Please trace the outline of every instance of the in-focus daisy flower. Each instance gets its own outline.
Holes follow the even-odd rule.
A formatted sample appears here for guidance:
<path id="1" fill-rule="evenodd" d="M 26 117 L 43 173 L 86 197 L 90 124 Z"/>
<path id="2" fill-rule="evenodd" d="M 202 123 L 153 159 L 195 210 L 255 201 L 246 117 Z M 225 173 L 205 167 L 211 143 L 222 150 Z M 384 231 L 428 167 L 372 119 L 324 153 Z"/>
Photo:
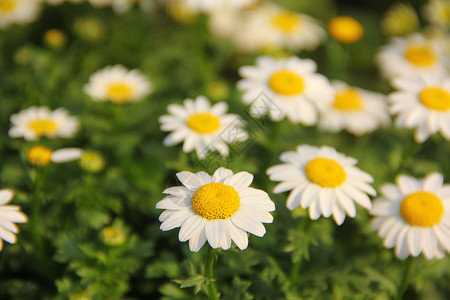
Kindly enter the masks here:
<path id="1" fill-rule="evenodd" d="M 383 197 L 375 199 L 370 213 L 375 216 L 371 226 L 373 230 L 377 230 L 380 237 L 384 238 L 384 246 L 388 248 L 395 248 L 395 253 L 398 258 L 404 259 L 410 255 L 417 256 L 422 252 L 427 259 L 444 257 L 446 251 L 450 253 L 450 185 L 443 183 L 443 176 L 438 173 L 433 173 L 420 180 L 409 176 L 401 175 L 396 178 L 397 185 L 391 184 L 386 184 L 381 187 Z"/>
<path id="2" fill-rule="evenodd" d="M 18 226 L 14 223 L 24 223 L 28 221 L 28 219 L 26 215 L 19 210 L 21 209 L 17 206 L 9 205 L 4 205 L 11 201 L 14 195 L 13 191 L 8 189 L 1 189 L 0 192 L 0 252 L 3 248 L 3 240 L 8 242 L 12 244 L 16 243 L 17 239 L 16 235 L 19 231 Z"/>
<path id="3" fill-rule="evenodd" d="M 385 46 L 377 53 L 376 60 L 384 76 L 389 78 L 397 76 L 408 76 L 430 74 L 441 75 L 447 73 L 446 68 L 448 65 L 448 60 L 443 54 L 443 48 L 441 43 L 437 40 L 428 39 L 420 34 L 415 34 L 406 38 L 400 37 L 392 38 L 391 42 Z"/>
<path id="4" fill-rule="evenodd" d="M 318 109 L 324 109 L 332 103 L 333 99 L 333 89 L 327 78 L 322 75 L 316 73 L 316 65 L 314 61 L 307 59 L 302 59 L 295 57 L 284 58 L 278 60 L 274 58 L 266 56 L 261 56 L 256 61 L 256 66 L 245 66 L 240 68 L 239 72 L 243 79 L 238 82 L 238 88 L 244 92 L 242 100 L 247 104 L 251 104 L 250 113 L 254 116 L 258 117 L 267 113 L 272 121 L 281 121 L 286 115 L 289 120 L 295 123 L 302 123 L 306 125 L 313 125 L 317 123 Z"/>
<path id="5" fill-rule="evenodd" d="M 425 76 L 427 77 L 403 78 L 395 78 L 392 82 L 393 86 L 399 91 L 394 92 L 389 95 L 391 102 L 390 110 L 392 114 L 396 114 L 396 125 L 400 127 L 412 128 L 416 128 L 415 135 L 416 142 L 421 143 L 425 141 L 430 135 L 439 132 L 446 140 L 450 140 L 450 77 Z"/>
<path id="6" fill-rule="evenodd" d="M 410 4 L 404 3 L 396 2 L 389 9 L 386 13 L 381 23 L 383 31 L 388 35 L 392 36 L 405 35 L 410 34 L 417 31 L 419 27 L 419 22 L 418 17 L 415 10 Z"/>
<path id="7" fill-rule="evenodd" d="M 328 26 L 328 30 L 332 38 L 339 42 L 346 44 L 354 43 L 358 41 L 362 38 L 364 34 L 364 30 L 362 25 L 358 21 L 351 17 L 347 16 L 339 16 L 334 18 L 329 22 Z"/>
<path id="8" fill-rule="evenodd" d="M 152 90 L 151 83 L 137 70 L 128 70 L 124 67 L 120 65 L 108 66 L 98 71 L 91 76 L 88 83 L 84 87 L 84 91 L 95 101 L 103 102 L 104 101 L 110 101 L 116 103 L 136 102 L 141 100 L 149 94 Z"/>
<path id="9" fill-rule="evenodd" d="M 218 8 L 223 7 L 242 8 L 251 4 L 258 0 L 181 0 L 184 5 L 191 10 L 194 11 L 209 12 L 213 10 Z"/>
<path id="10" fill-rule="evenodd" d="M 385 96 L 381 94 L 372 92 L 358 88 L 349 86 L 345 83 L 340 81 L 333 81 L 334 91 L 334 102 L 321 113 L 319 124 L 320 129 L 333 132 L 339 132 L 343 129 L 355 135 L 361 135 L 375 130 L 380 126 L 390 123 L 390 118 L 387 107 L 387 100 Z"/>
<path id="11" fill-rule="evenodd" d="M 79 126 L 78 119 L 69 115 L 67 110 L 63 108 L 59 108 L 53 111 L 51 111 L 47 106 L 39 107 L 34 106 L 23 110 L 16 114 L 13 114 L 10 118 L 12 125 L 9 131 L 9 136 L 16 138 L 20 137 L 24 137 L 25 140 L 37 140 L 43 137 L 54 138 L 58 137 L 69 138 L 73 137 L 77 131 Z"/>
<path id="12" fill-rule="evenodd" d="M 27 152 L 26 156 L 26 160 L 32 165 L 39 166 L 43 166 L 48 165 L 50 162 L 59 163 L 72 161 L 82 158 L 83 150 L 79 148 L 64 148 L 53 151 L 43 146 L 38 145 L 30 148 Z"/>
<path id="13" fill-rule="evenodd" d="M 232 171 L 224 168 L 218 168 L 212 176 L 204 172 L 193 173 L 187 172 L 176 173 L 178 178 L 184 186 L 177 186 L 166 189 L 163 193 L 170 195 L 156 204 L 156 209 L 165 209 L 158 219 L 162 222 L 160 229 L 165 231 L 180 227 L 179 240 L 183 242 L 189 240 L 189 246 L 191 251 L 195 252 L 199 251 L 206 241 L 214 248 L 230 249 L 231 239 L 242 251 L 248 247 L 248 239 L 247 232 L 262 237 L 266 231 L 262 223 L 271 223 L 274 217 L 268 212 L 275 211 L 275 206 L 266 192 L 249 187 L 254 176 L 246 172 L 240 172 L 233 175 Z"/>
<path id="14" fill-rule="evenodd" d="M 285 164 L 276 165 L 268 169 L 267 173 L 272 181 L 281 181 L 275 188 L 273 192 L 278 193 L 291 191 L 287 199 L 287 208 L 293 210 L 301 205 L 305 209 L 309 207 L 309 215 L 311 219 L 316 220 L 322 215 L 327 218 L 332 215 L 336 223 L 340 226 L 344 221 L 347 213 L 351 218 L 356 216 L 355 202 L 367 209 L 371 209 L 371 202 L 368 195 L 376 195 L 376 191 L 369 185 L 374 179 L 368 174 L 355 167 L 357 160 L 339 153 L 333 148 L 325 146 L 317 147 L 306 145 L 299 145 L 296 152 L 292 151 L 283 153 L 280 158 Z"/>
<path id="15" fill-rule="evenodd" d="M 450 24 L 450 1 L 446 0 L 430 0 L 424 7 L 424 14 L 426 18 L 431 24 L 444 28 L 449 28 Z"/>
<path id="16" fill-rule="evenodd" d="M 36 0 L 0 0 L 0 28 L 4 29 L 14 24 L 18 24 L 23 25 L 34 21 L 39 13 L 41 2 Z"/>
<path id="17" fill-rule="evenodd" d="M 206 97 L 200 96 L 194 100 L 188 99 L 184 100 L 184 105 L 172 104 L 168 106 L 169 115 L 160 116 L 159 120 L 162 131 L 172 131 L 165 139 L 163 143 L 167 146 L 171 146 L 184 141 L 183 146 L 183 151 L 187 153 L 191 152 L 195 149 L 200 159 L 204 158 L 209 151 L 217 151 L 223 156 L 229 156 L 229 149 L 226 143 L 231 143 L 244 141 L 248 139 L 248 133 L 243 129 L 244 123 L 238 115 L 232 114 L 226 114 L 228 106 L 225 102 L 219 102 L 212 106 Z"/>
<path id="18" fill-rule="evenodd" d="M 266 4 L 247 11 L 244 16 L 240 24 L 233 34 L 232 38 L 239 50 L 252 52 L 266 49 L 281 48 L 285 48 L 293 51 L 304 50 L 313 50 L 319 46 L 322 41 L 326 38 L 326 31 L 320 26 L 318 21 L 308 15 L 286 10 L 272 4 Z"/>

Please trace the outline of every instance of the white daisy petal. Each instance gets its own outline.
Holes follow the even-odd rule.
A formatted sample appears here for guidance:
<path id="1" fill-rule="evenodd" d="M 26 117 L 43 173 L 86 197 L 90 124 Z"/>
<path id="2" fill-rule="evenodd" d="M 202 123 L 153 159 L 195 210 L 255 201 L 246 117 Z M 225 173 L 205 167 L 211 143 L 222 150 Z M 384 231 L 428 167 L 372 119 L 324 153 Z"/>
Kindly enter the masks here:
<path id="1" fill-rule="evenodd" d="M 225 184 L 233 186 L 238 192 L 239 192 L 249 187 L 249 186 L 253 180 L 253 175 L 247 172 L 240 172 L 228 178 L 224 182 Z"/>
<path id="2" fill-rule="evenodd" d="M 407 235 L 408 248 L 410 253 L 414 256 L 417 257 L 421 252 L 420 237 L 420 233 L 419 229 L 415 228 L 411 228 Z"/>
<path id="3" fill-rule="evenodd" d="M 194 252 L 198 252 L 205 243 L 207 239 L 205 232 L 205 228 L 203 227 L 194 235 L 193 235 L 189 241 L 189 246 L 191 251 Z"/>
<path id="4" fill-rule="evenodd" d="M 166 231 L 182 226 L 185 221 L 190 217 L 194 215 L 194 211 L 186 209 L 184 210 L 179 210 L 170 215 L 161 225 L 160 228 L 162 231 Z"/>
<path id="5" fill-rule="evenodd" d="M 230 234 L 231 238 L 238 247 L 239 249 L 243 250 L 247 248 L 248 244 L 248 236 L 246 232 L 246 231 L 243 230 L 234 225 L 231 221 L 230 231 Z"/>
<path id="6" fill-rule="evenodd" d="M 247 214 L 241 212 L 243 211 L 239 211 L 235 213 L 235 214 L 231 216 L 231 220 L 235 226 L 236 225 L 239 228 L 257 236 L 262 237 L 265 233 L 266 231 L 263 225 L 258 221 L 254 219 L 250 216 Z"/>
<path id="7" fill-rule="evenodd" d="M 186 220 L 181 227 L 179 233 L 179 239 L 182 243 L 190 239 L 195 235 L 203 228 L 204 228 L 208 220 L 197 215 L 193 215 Z"/>
<path id="8" fill-rule="evenodd" d="M 184 171 L 176 174 L 177 177 L 183 185 L 190 189 L 195 189 L 199 188 L 202 184 L 200 180 L 196 175 L 190 172 Z"/>
<path id="9" fill-rule="evenodd" d="M 12 190 L 8 189 L 1 189 L 0 192 L 0 205 L 3 205 L 10 202 L 12 199 L 14 195 L 14 192 Z"/>
<path id="10" fill-rule="evenodd" d="M 319 200 L 313 200 L 309 207 L 309 215 L 312 220 L 316 220 L 320 217 L 321 213 Z"/>
<path id="11" fill-rule="evenodd" d="M 81 158 L 83 151 L 82 149 L 78 148 L 63 148 L 52 152 L 51 161 L 56 163 L 67 162 L 79 159 Z"/>

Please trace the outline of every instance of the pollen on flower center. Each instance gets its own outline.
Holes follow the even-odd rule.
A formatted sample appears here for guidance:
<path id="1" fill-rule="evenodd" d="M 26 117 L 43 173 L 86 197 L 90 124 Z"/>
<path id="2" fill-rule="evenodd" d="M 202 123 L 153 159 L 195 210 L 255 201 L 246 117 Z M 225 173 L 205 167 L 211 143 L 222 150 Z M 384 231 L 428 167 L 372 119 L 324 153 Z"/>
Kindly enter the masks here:
<path id="1" fill-rule="evenodd" d="M 133 93 L 133 91 L 131 87 L 126 83 L 125 83 L 120 82 L 109 85 L 109 86 L 107 90 L 107 95 L 112 101 L 120 103 L 126 102 L 130 100 Z"/>
<path id="2" fill-rule="evenodd" d="M 209 220 L 224 219 L 228 218 L 234 214 L 240 207 L 240 197 L 236 190 L 231 186 L 215 182 L 201 186 L 194 194 L 192 198 L 192 209 L 199 215 Z"/>
<path id="3" fill-rule="evenodd" d="M 39 119 L 41 120 L 37 120 L 30 122 L 28 126 L 30 130 L 31 130 L 37 135 L 41 137 L 41 136 L 51 134 L 56 132 L 58 126 L 57 125 L 55 121 L 48 119 Z"/>
<path id="4" fill-rule="evenodd" d="M 313 183 L 325 188 L 334 188 L 339 186 L 345 181 L 346 177 L 346 173 L 344 169 L 340 164 L 335 161 L 331 159 L 325 158 L 315 158 L 308 163 L 305 168 L 305 172 L 308 179 Z"/>
<path id="5" fill-rule="evenodd" d="M 406 50 L 404 54 L 405 58 L 410 62 L 415 65 L 422 67 L 428 67 L 432 65 L 436 62 L 436 57 L 433 51 L 430 46 L 426 45 L 410 45 Z"/>
<path id="6" fill-rule="evenodd" d="M 421 91 L 419 95 L 420 102 L 427 107 L 431 109 L 442 111 L 446 111 L 450 109 L 450 94 L 445 90 L 439 87 L 429 87 Z"/>
<path id="7" fill-rule="evenodd" d="M 206 112 L 202 113 L 198 113 L 191 115 L 187 122 L 188 127 L 200 134 L 208 134 L 212 133 L 216 131 L 220 128 L 220 121 L 218 117 L 210 113 Z"/>
<path id="8" fill-rule="evenodd" d="M 400 213 L 403 219 L 408 223 L 413 226 L 431 227 L 436 224 L 440 221 L 442 217 L 444 212 L 444 208 L 442 202 L 439 197 L 432 193 L 424 191 L 420 191 L 411 194 L 405 197 L 402 202 L 400 206 Z"/>
<path id="9" fill-rule="evenodd" d="M 6 13 L 10 12 L 14 10 L 17 4 L 17 1 L 15 0 L 1 0 L 0 3 L 0 14 L 2 13 Z"/>
<path id="10" fill-rule="evenodd" d="M 45 147 L 41 146 L 33 146 L 33 147 L 29 149 L 26 155 L 26 158 L 28 162 L 32 165 L 39 166 L 44 166 L 49 164 L 51 160 L 52 152 L 51 150 Z"/>
<path id="11" fill-rule="evenodd" d="M 281 70 L 276 72 L 270 77 L 269 81 L 269 85 L 272 90 L 277 93 L 281 95 L 288 96 L 292 96 L 300 94 L 304 91 L 304 82 L 302 78 L 294 72 L 286 70 Z"/>
<path id="12" fill-rule="evenodd" d="M 289 33 L 293 32 L 296 28 L 298 28 L 301 23 L 301 20 L 297 14 L 290 12 L 283 12 L 276 14 L 272 19 L 272 23 L 275 27 L 279 29 L 285 33 Z"/>
<path id="13" fill-rule="evenodd" d="M 342 91 L 340 92 L 335 95 L 335 99 L 333 105 L 335 109 L 347 111 L 352 110 L 359 110 L 363 107 L 363 102 L 361 97 L 359 93 L 355 89 L 349 88 Z"/>

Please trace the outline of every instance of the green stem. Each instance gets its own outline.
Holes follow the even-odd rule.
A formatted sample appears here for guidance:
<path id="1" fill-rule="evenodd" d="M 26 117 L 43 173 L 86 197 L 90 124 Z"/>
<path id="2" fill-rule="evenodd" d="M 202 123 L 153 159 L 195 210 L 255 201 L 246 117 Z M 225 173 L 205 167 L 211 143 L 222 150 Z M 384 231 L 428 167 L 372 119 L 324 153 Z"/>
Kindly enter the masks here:
<path id="1" fill-rule="evenodd" d="M 216 257 L 216 252 L 214 248 L 209 247 L 207 261 L 205 271 L 205 276 L 208 280 L 208 285 L 207 287 L 209 299 L 217 300 L 219 299 L 218 294 L 217 288 L 215 283 L 215 279 L 213 277 L 213 269 L 214 261 Z"/>
<path id="2" fill-rule="evenodd" d="M 408 286 L 410 280 L 413 262 L 413 258 L 409 257 L 403 275 L 402 280 L 400 286 L 398 290 L 397 297 L 394 299 L 398 300 L 401 300 Z"/>
<path id="3" fill-rule="evenodd" d="M 290 274 L 290 282 L 292 286 L 296 285 L 298 281 L 299 276 L 302 262 L 302 259 L 299 259 L 299 260 L 293 263 Z M 311 223 L 308 217 L 309 216 L 304 216 L 300 225 L 300 230 L 307 234 L 309 230 Z"/>
<path id="4" fill-rule="evenodd" d="M 41 248 L 42 244 L 40 241 L 40 233 L 39 226 L 40 228 L 41 210 L 41 206 L 42 200 L 40 196 L 43 182 L 43 170 L 41 167 L 37 167 L 33 170 L 34 176 L 32 177 L 33 189 L 33 193 L 32 202 L 33 200 L 32 209 L 32 216 L 30 222 L 32 238 L 34 244 L 34 248 L 40 253 Z"/>

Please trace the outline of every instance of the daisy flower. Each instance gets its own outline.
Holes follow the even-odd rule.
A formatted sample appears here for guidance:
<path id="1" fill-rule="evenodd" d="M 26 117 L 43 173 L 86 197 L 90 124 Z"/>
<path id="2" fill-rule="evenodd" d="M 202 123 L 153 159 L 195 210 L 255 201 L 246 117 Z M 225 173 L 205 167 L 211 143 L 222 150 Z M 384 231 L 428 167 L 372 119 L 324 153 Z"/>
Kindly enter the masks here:
<path id="1" fill-rule="evenodd" d="M 297 152 L 292 151 L 283 153 L 280 158 L 284 163 L 270 168 L 266 171 L 272 181 L 281 181 L 274 189 L 275 194 L 287 191 L 291 191 L 287 199 L 287 208 L 293 210 L 300 205 L 305 209 L 309 207 L 309 215 L 312 220 L 316 220 L 322 215 L 327 218 L 332 215 L 336 223 L 340 226 L 344 221 L 347 213 L 351 218 L 356 216 L 355 202 L 367 209 L 371 209 L 371 202 L 368 195 L 376 195 L 376 191 L 368 184 L 374 181 L 371 176 L 354 166 L 358 160 L 339 153 L 333 148 L 325 146 L 317 147 L 306 145 L 297 146 Z"/>
<path id="2" fill-rule="evenodd" d="M 430 0 L 424 7 L 423 11 L 426 18 L 431 24 L 444 28 L 448 28 L 450 25 L 450 1 L 446 0 Z"/>
<path id="3" fill-rule="evenodd" d="M 59 163 L 72 161 L 82 158 L 83 150 L 79 148 L 64 148 L 53 151 L 43 146 L 38 145 L 32 147 L 28 150 L 26 155 L 26 159 L 30 164 L 38 166 L 43 166 L 48 165 L 50 162 Z"/>
<path id="4" fill-rule="evenodd" d="M 3 240 L 8 242 L 12 244 L 16 243 L 17 239 L 15 234 L 19 232 L 19 227 L 14 223 L 24 223 L 28 221 L 28 219 L 26 215 L 19 210 L 21 209 L 17 206 L 9 205 L 4 205 L 11 201 L 14 195 L 13 191 L 6 189 L 1 189 L 0 192 L 0 252 L 3 248 Z"/>
<path id="5" fill-rule="evenodd" d="M 256 66 L 245 66 L 240 68 L 239 72 L 243 79 L 238 82 L 238 88 L 244 92 L 242 100 L 247 104 L 251 104 L 250 112 L 252 116 L 259 117 L 267 113 L 272 121 L 281 121 L 286 115 L 289 120 L 295 123 L 302 123 L 306 125 L 313 125 L 317 123 L 318 109 L 323 109 L 331 104 L 333 100 L 333 89 L 327 78 L 322 75 L 316 73 L 316 65 L 314 61 L 307 59 L 301 59 L 295 56 L 278 60 L 268 56 L 261 56 L 256 61 Z"/>
<path id="6" fill-rule="evenodd" d="M 345 83 L 340 81 L 333 81 L 334 93 L 334 102 L 321 113 L 321 117 L 319 123 L 319 128 L 323 130 L 334 132 L 339 132 L 343 129 L 355 135 L 361 135 L 375 130 L 381 125 L 386 125 L 391 121 L 387 109 L 387 101 L 384 95 L 349 86 Z"/>
<path id="7" fill-rule="evenodd" d="M 84 87 L 84 91 L 95 101 L 103 102 L 106 101 L 110 101 L 116 103 L 136 102 L 141 100 L 149 94 L 153 89 L 150 82 L 137 70 L 135 69 L 131 71 L 120 65 L 116 65 L 114 66 L 108 66 L 98 71 L 91 76 L 88 83 Z"/>
<path id="8" fill-rule="evenodd" d="M 416 128 L 415 135 L 416 142 L 421 143 L 425 141 L 430 135 L 439 131 L 446 140 L 450 140 L 450 77 L 425 76 L 427 77 L 405 78 L 395 78 L 392 82 L 393 86 L 399 90 L 390 94 L 391 105 L 390 112 L 397 115 L 396 121 L 397 127 Z"/>
<path id="9" fill-rule="evenodd" d="M 405 38 L 399 37 L 392 38 L 390 44 L 385 46 L 377 53 L 376 60 L 384 76 L 391 78 L 397 76 L 407 76 L 429 74 L 439 75 L 446 74 L 446 68 L 448 65 L 448 60 L 443 54 L 444 49 L 442 45 L 438 40 L 428 39 L 420 34 L 415 34 Z"/>
<path id="10" fill-rule="evenodd" d="M 4 29 L 14 24 L 26 24 L 34 21 L 39 13 L 41 3 L 37 0 L 2 0 L 0 3 L 0 28 Z"/>
<path id="11" fill-rule="evenodd" d="M 22 137 L 26 140 L 32 141 L 37 140 L 43 137 L 54 138 L 58 137 L 69 138 L 73 137 L 77 131 L 79 126 L 78 119 L 75 117 L 69 116 L 68 111 L 63 108 L 59 108 L 53 111 L 44 106 L 40 107 L 33 106 L 23 110 L 16 114 L 13 114 L 10 119 L 12 124 L 12 126 L 9 131 L 9 136 L 15 138 Z"/>
<path id="12" fill-rule="evenodd" d="M 237 46 L 240 50 L 253 52 L 264 49 L 281 48 L 285 48 L 292 51 L 305 50 L 313 50 L 319 46 L 322 41 L 326 38 L 326 31 L 320 26 L 318 21 L 307 15 L 286 10 L 271 4 L 266 4 L 249 11 L 246 13 L 240 27 L 235 31 L 233 39 Z"/>
<path id="13" fill-rule="evenodd" d="M 230 249 L 232 239 L 241 250 L 247 249 L 248 243 L 247 232 L 262 237 L 266 231 L 262 223 L 271 223 L 274 217 L 268 212 L 275 211 L 275 206 L 266 192 L 249 187 L 254 176 L 246 172 L 240 172 L 233 175 L 232 171 L 224 168 L 218 168 L 212 176 L 204 172 L 193 173 L 187 172 L 176 173 L 178 178 L 184 186 L 177 186 L 166 189 L 163 193 L 170 195 L 156 204 L 156 209 L 165 209 L 158 219 L 162 222 L 160 229 L 166 231 L 180 227 L 179 238 L 181 242 L 189 241 L 190 250 L 194 252 L 199 251 L 206 241 L 214 248 Z"/>
<path id="14" fill-rule="evenodd" d="M 183 4 L 188 8 L 193 11 L 209 12 L 213 10 L 221 7 L 242 8 L 251 4 L 258 0 L 181 0 L 182 4 Z"/>
<path id="15" fill-rule="evenodd" d="M 219 102 L 212 106 L 206 97 L 200 96 L 194 100 L 188 99 L 184 100 L 184 105 L 172 104 L 168 106 L 169 115 L 160 116 L 159 120 L 162 131 L 172 131 L 165 139 L 163 143 L 167 146 L 171 146 L 184 141 L 183 146 L 183 151 L 187 153 L 191 152 L 195 149 L 199 158 L 203 159 L 206 155 L 208 151 L 217 151 L 223 156 L 229 156 L 229 149 L 226 143 L 232 143 L 248 140 L 248 133 L 242 129 L 244 123 L 238 115 L 232 114 L 226 114 L 228 106 L 225 102 Z"/>
<path id="16" fill-rule="evenodd" d="M 380 237 L 384 238 L 384 247 L 389 248 L 395 247 L 395 253 L 398 258 L 404 259 L 410 255 L 417 257 L 422 252 L 427 259 L 444 257 L 445 251 L 450 252 L 450 185 L 443 183 L 443 176 L 438 173 L 433 173 L 420 180 L 409 176 L 401 175 L 396 178 L 397 185 L 391 184 L 386 184 L 381 187 L 381 191 L 384 197 L 375 199 L 370 213 L 375 216 L 371 226 L 373 230 L 377 230 Z"/>

